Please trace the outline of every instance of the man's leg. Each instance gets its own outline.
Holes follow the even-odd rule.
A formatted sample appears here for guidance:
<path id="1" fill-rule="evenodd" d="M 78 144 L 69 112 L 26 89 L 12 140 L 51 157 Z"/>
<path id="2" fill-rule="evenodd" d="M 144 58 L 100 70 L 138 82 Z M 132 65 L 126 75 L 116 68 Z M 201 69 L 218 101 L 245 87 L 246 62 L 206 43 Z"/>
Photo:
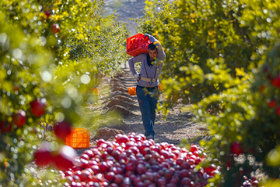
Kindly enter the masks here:
<path id="1" fill-rule="evenodd" d="M 153 94 L 149 95 L 149 100 L 151 113 L 150 114 L 152 126 L 156 125 L 155 124 L 156 112 L 158 97 L 158 90 L 157 88 L 153 88 L 155 89 L 151 90 L 151 93 Z"/>
<path id="2" fill-rule="evenodd" d="M 153 97 L 150 97 L 150 108 L 151 112 L 150 115 L 153 126 L 155 123 L 156 113 L 157 103 L 157 99 Z"/>
<path id="3" fill-rule="evenodd" d="M 151 118 L 151 109 L 149 101 L 149 95 L 145 93 L 146 92 L 142 89 L 146 89 L 145 88 L 137 86 L 136 93 L 137 91 L 137 96 L 140 109 L 142 117 L 143 125 L 145 129 L 145 135 L 146 137 L 150 136 L 154 136 L 153 124 Z"/>

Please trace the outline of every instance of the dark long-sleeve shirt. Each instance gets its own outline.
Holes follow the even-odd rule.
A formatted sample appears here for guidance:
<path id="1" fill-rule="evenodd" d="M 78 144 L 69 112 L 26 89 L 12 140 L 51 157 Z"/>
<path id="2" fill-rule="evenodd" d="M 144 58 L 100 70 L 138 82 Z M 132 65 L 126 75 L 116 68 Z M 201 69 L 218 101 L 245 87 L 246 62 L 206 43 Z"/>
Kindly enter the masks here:
<path id="1" fill-rule="evenodd" d="M 151 41 L 156 43 L 157 48 L 158 52 L 157 57 L 153 63 L 152 61 L 153 65 L 151 66 L 149 66 L 147 60 L 148 54 L 141 54 L 132 58 L 131 58 L 128 60 L 130 69 L 133 75 L 138 74 L 135 69 L 135 63 L 140 62 L 141 62 L 140 76 L 143 77 L 151 79 L 157 79 L 157 81 L 153 82 L 148 82 L 141 80 L 137 81 L 137 85 L 145 87 L 156 86 L 158 86 L 159 82 L 158 83 L 158 78 L 161 72 L 162 66 L 163 65 L 162 62 L 166 56 L 166 55 L 160 44 L 154 37 L 150 36 L 150 39 Z"/>

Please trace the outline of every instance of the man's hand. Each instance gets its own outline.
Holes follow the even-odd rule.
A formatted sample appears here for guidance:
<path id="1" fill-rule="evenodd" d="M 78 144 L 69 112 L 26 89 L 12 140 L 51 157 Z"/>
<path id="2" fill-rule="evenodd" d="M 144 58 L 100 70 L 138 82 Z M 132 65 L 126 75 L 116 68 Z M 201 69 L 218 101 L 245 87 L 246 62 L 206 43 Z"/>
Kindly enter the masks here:
<path id="1" fill-rule="evenodd" d="M 150 35 L 146 33 L 145 35 L 144 33 L 144 38 L 148 37 L 148 39 Z"/>
<path id="2" fill-rule="evenodd" d="M 141 75 L 137 74 L 132 75 L 135 77 L 137 81 L 140 80 L 140 76 Z"/>
<path id="3" fill-rule="evenodd" d="M 149 37 L 149 39 L 153 44 L 156 40 L 153 36 L 146 33 L 144 36 L 145 37 Z"/>

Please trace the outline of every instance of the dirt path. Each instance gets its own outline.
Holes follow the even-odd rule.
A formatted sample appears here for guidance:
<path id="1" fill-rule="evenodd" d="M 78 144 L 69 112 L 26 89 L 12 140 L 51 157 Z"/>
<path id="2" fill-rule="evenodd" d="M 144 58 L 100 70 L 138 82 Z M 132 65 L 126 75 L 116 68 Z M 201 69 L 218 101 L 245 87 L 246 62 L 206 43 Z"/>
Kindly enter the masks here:
<path id="1" fill-rule="evenodd" d="M 199 140 L 205 137 L 207 131 L 204 125 L 200 123 L 196 123 L 192 121 L 192 114 L 189 112 L 182 112 L 181 110 L 182 104 L 178 104 L 173 110 L 171 110 L 165 120 L 164 117 L 161 113 L 157 112 L 155 127 L 154 127 L 156 135 L 155 136 L 155 142 L 165 142 L 174 144 L 178 146 L 183 139 L 189 143 L 198 144 Z M 121 124 L 115 125 L 108 125 L 107 127 L 115 129 L 122 130 L 126 135 L 130 132 L 140 133 L 144 134 L 144 129 L 142 124 L 141 115 L 138 104 L 137 100 L 137 96 L 133 95 L 133 96 L 128 95 L 127 92 L 117 92 L 129 99 L 129 106 L 125 105 L 124 104 L 124 108 L 128 109 L 127 114 L 123 115 L 123 119 Z M 117 80 L 118 82 L 116 87 L 121 87 L 127 90 L 128 87 L 136 86 L 136 82 L 127 67 L 122 74 L 118 76 Z M 159 103 L 163 101 L 162 96 L 159 101 Z M 115 95 L 108 100 L 112 100 Z M 114 90 L 114 84 L 112 88 Z"/>
<path id="2" fill-rule="evenodd" d="M 192 114 L 187 112 L 183 112 L 179 109 L 184 105 L 178 105 L 170 111 L 165 121 L 163 118 L 163 115 L 159 113 L 156 117 L 156 121 L 154 129 L 156 134 L 155 139 L 156 142 L 166 142 L 178 145 L 182 140 L 186 139 L 189 143 L 193 143 L 197 144 L 201 138 L 206 137 L 206 130 L 205 125 L 198 123 L 192 122 Z M 131 34 L 135 34 L 135 22 L 131 21 L 130 18 L 137 18 L 142 17 L 145 5 L 144 0 L 131 1 L 127 0 L 122 1 L 122 3 L 117 6 L 113 6 L 119 1 L 112 0 L 108 0 L 105 4 L 105 8 L 107 13 L 111 13 L 115 11 L 119 14 L 118 19 L 123 22 L 127 24 L 127 27 Z M 124 131 L 124 133 L 134 132 L 139 133 L 144 133 L 144 129 L 142 124 L 141 115 L 138 104 L 136 96 L 130 96 L 126 93 L 122 93 L 126 97 L 130 99 L 127 106 L 123 105 L 128 111 L 124 111 L 123 120 L 122 124 L 118 125 L 108 125 L 108 127 L 118 129 Z M 125 90 L 129 87 L 136 85 L 136 81 L 132 76 L 128 68 L 124 68 L 124 73 L 119 77 Z M 163 101 L 162 97 L 159 102 Z M 109 101 L 106 101 L 107 104 Z"/>

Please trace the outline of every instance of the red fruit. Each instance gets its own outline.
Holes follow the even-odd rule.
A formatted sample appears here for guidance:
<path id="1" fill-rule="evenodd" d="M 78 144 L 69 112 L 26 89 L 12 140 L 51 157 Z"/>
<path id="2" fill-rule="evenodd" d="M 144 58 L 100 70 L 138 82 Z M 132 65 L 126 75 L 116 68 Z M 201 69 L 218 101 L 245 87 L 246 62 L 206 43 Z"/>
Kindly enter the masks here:
<path id="1" fill-rule="evenodd" d="M 73 174 L 73 177 L 74 181 L 80 181 L 80 177 L 82 172 L 80 171 L 82 170 L 78 170 L 74 172 L 76 173 Z"/>
<path id="2" fill-rule="evenodd" d="M 227 161 L 226 164 L 227 170 L 229 170 L 231 168 L 232 164 L 232 162 L 231 161 Z"/>
<path id="3" fill-rule="evenodd" d="M 88 166 L 89 162 L 89 161 L 81 158 L 80 161 L 80 167 L 85 168 Z"/>
<path id="4" fill-rule="evenodd" d="M 118 134 L 115 138 L 117 143 L 122 144 L 120 143 L 125 143 L 129 142 L 129 140 L 128 136 L 120 134 Z"/>
<path id="5" fill-rule="evenodd" d="M 35 99 L 37 100 L 32 100 L 34 101 L 30 102 L 31 110 L 31 112 L 34 116 L 39 117 L 43 115 L 45 113 L 46 109 L 46 101 L 42 99 Z"/>
<path id="6" fill-rule="evenodd" d="M 124 186 L 130 187 L 131 186 L 131 182 L 132 182 L 129 177 L 125 177 L 123 181 L 122 186 L 123 186 L 126 187 Z"/>
<path id="7" fill-rule="evenodd" d="M 179 176 L 182 178 L 186 177 L 190 177 L 190 173 L 189 170 L 185 169 L 183 169 L 179 171 Z"/>
<path id="8" fill-rule="evenodd" d="M 0 124 L 0 128 L 2 132 L 3 133 L 10 132 L 12 130 L 12 126 L 9 122 L 3 121 L 1 121 Z"/>
<path id="9" fill-rule="evenodd" d="M 124 178 L 122 175 L 119 174 L 115 175 L 115 177 L 114 182 L 118 184 L 121 184 L 123 182 Z"/>
<path id="10" fill-rule="evenodd" d="M 184 177 L 181 182 L 181 185 L 184 186 L 193 186 L 194 184 L 194 183 L 190 178 L 186 177 Z"/>
<path id="11" fill-rule="evenodd" d="M 87 155 L 90 160 L 94 155 L 92 150 L 87 150 L 83 153 Z"/>
<path id="12" fill-rule="evenodd" d="M 50 17 L 51 13 L 48 11 L 46 11 L 44 12 L 47 19 Z"/>
<path id="13" fill-rule="evenodd" d="M 181 166 L 183 169 L 190 169 L 191 167 L 191 166 L 188 161 L 184 162 L 183 162 Z"/>
<path id="14" fill-rule="evenodd" d="M 198 150 L 198 147 L 197 146 L 192 144 L 190 148 L 190 151 L 193 153 Z"/>
<path id="15" fill-rule="evenodd" d="M 64 145 L 65 146 L 62 146 L 58 154 L 59 155 L 55 155 L 53 161 L 54 159 L 54 163 L 57 169 L 64 171 L 68 170 L 68 169 L 73 167 L 74 165 L 74 160 L 76 156 L 76 153 L 74 149 L 68 146 Z"/>
<path id="16" fill-rule="evenodd" d="M 103 144 L 107 142 L 103 139 L 99 139 L 99 141 L 98 139 L 96 143 L 97 147 L 99 147 Z"/>
<path id="17" fill-rule="evenodd" d="M 259 87 L 259 90 L 262 92 L 265 90 L 266 86 L 262 85 Z"/>
<path id="18" fill-rule="evenodd" d="M 19 91 L 20 86 L 17 84 L 15 85 L 14 86 L 14 91 Z"/>
<path id="19" fill-rule="evenodd" d="M 80 158 L 85 160 L 89 160 L 89 158 L 88 154 L 83 153 Z"/>
<path id="20" fill-rule="evenodd" d="M 70 176 L 74 175 L 73 174 L 73 172 L 69 170 L 64 173 L 65 177 Z"/>
<path id="21" fill-rule="evenodd" d="M 144 165 L 142 164 L 138 164 L 136 168 L 138 174 L 142 174 L 146 172 L 146 169 Z"/>
<path id="22" fill-rule="evenodd" d="M 280 75 L 276 76 L 278 77 L 272 78 L 271 79 L 271 83 L 274 87 L 279 88 L 280 88 Z"/>
<path id="23" fill-rule="evenodd" d="M 274 108 L 276 105 L 276 101 L 274 100 L 272 100 L 268 102 L 268 106 L 271 108 Z"/>
<path id="24" fill-rule="evenodd" d="M 56 122 L 54 125 L 54 132 L 57 138 L 62 139 L 60 140 L 65 140 L 66 136 L 69 136 L 67 135 L 71 134 L 71 124 L 67 123 L 69 122 L 63 121 L 61 122 Z"/>
<path id="25" fill-rule="evenodd" d="M 17 127 L 20 127 L 24 125 L 26 121 L 26 115 L 25 111 L 21 110 L 20 110 L 15 114 L 13 115 L 12 120 L 13 118 L 13 123 L 17 125 Z"/>
<path id="26" fill-rule="evenodd" d="M 170 183 L 165 186 L 167 187 L 177 187 L 177 185 L 173 183 Z"/>
<path id="27" fill-rule="evenodd" d="M 99 165 L 100 171 L 104 173 L 108 171 L 109 169 L 109 168 L 106 162 L 101 162 Z"/>
<path id="28" fill-rule="evenodd" d="M 204 171 L 208 174 L 209 174 L 216 170 L 216 168 L 214 164 L 211 164 L 211 165 L 205 168 L 204 167 Z"/>
<path id="29" fill-rule="evenodd" d="M 115 178 L 115 174 L 113 172 L 109 172 L 105 174 L 105 179 L 107 179 L 109 181 L 113 181 Z"/>
<path id="30" fill-rule="evenodd" d="M 33 156 L 34 158 L 35 163 L 38 167 L 42 167 L 47 166 L 51 164 L 53 159 L 53 156 L 50 150 L 50 145 L 47 143 L 43 143 L 40 149 L 39 149 L 35 152 Z"/>
<path id="31" fill-rule="evenodd" d="M 278 105 L 276 109 L 276 113 L 279 117 L 280 115 L 280 105 L 279 106 Z"/>
<path id="32" fill-rule="evenodd" d="M 256 180 L 254 180 L 251 182 L 252 186 L 257 186 L 255 187 L 259 186 L 259 182 Z"/>
<path id="33" fill-rule="evenodd" d="M 236 142 L 233 142 L 231 145 L 231 153 L 238 155 L 243 153 L 242 147 L 241 147 L 240 143 Z"/>
<path id="34" fill-rule="evenodd" d="M 136 167 L 136 165 L 130 162 L 129 161 L 126 165 L 126 171 L 134 171 Z"/>
<path id="35" fill-rule="evenodd" d="M 94 165 L 90 168 L 93 170 L 94 174 L 96 174 L 100 172 L 100 167 L 99 169 L 98 165 Z"/>
<path id="36" fill-rule="evenodd" d="M 163 177 L 162 177 L 158 179 L 157 184 L 160 186 L 165 186 L 166 184 L 166 179 Z"/>
<path id="37" fill-rule="evenodd" d="M 60 30 L 60 28 L 58 24 L 56 23 L 54 24 L 53 24 L 51 28 L 53 33 L 55 33 L 55 34 L 59 32 Z"/>
<path id="38" fill-rule="evenodd" d="M 89 181 L 91 178 L 91 173 L 87 170 L 83 170 L 80 175 L 81 176 L 79 176 L 81 181 Z"/>
<path id="39" fill-rule="evenodd" d="M 164 174 L 164 177 L 169 180 L 170 178 L 171 180 L 172 175 L 173 177 L 174 171 L 170 169 L 168 170 L 166 170 Z"/>

